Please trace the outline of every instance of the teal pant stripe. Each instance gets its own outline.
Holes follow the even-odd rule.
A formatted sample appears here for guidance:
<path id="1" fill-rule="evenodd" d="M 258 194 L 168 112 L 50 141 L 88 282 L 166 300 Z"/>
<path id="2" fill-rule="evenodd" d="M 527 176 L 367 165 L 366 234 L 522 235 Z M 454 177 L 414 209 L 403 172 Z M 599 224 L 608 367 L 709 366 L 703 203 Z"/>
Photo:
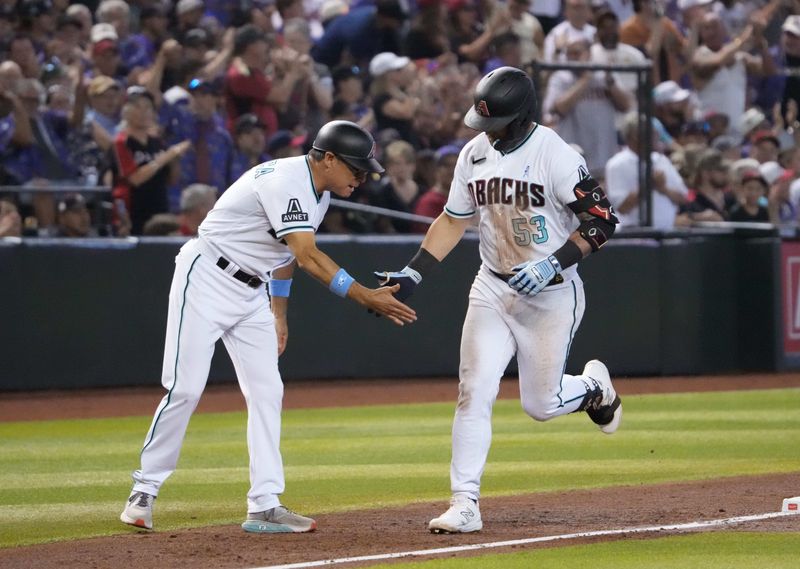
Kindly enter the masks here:
<path id="1" fill-rule="evenodd" d="M 187 274 L 187 281 L 183 293 L 183 297 L 180 315 L 178 332 L 176 346 L 176 353 L 173 380 L 173 384 L 168 393 L 167 402 L 161 410 L 155 420 L 150 436 L 150 438 L 143 447 L 142 452 L 149 446 L 153 439 L 157 425 L 161 415 L 168 406 L 170 402 L 172 393 L 177 383 L 177 373 L 178 359 L 180 347 L 180 336 L 182 327 L 183 317 L 186 300 L 186 292 L 188 288 L 191 273 L 195 264 L 200 257 L 199 253 L 194 261 L 193 261 Z"/>
<path id="2" fill-rule="evenodd" d="M 570 333 L 570 339 L 567 347 L 561 376 L 559 393 L 558 395 L 560 403 L 559 407 L 563 407 L 568 403 L 569 403 L 575 399 L 564 402 L 561 398 L 561 384 L 563 381 L 563 377 L 566 367 L 572 341 L 574 337 L 576 321 L 577 299 L 576 287 L 574 281 L 571 281 L 573 292 L 573 298 L 574 302 L 573 309 L 573 321 Z"/>

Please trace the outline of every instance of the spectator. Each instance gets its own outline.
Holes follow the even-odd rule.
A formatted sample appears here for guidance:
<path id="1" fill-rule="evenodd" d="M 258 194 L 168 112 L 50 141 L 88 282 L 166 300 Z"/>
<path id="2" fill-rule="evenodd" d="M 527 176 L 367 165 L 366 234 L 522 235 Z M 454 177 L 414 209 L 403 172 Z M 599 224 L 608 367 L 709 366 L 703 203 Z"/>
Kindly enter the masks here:
<path id="1" fill-rule="evenodd" d="M 595 177 L 600 177 L 607 161 L 616 151 L 615 113 L 627 111 L 630 106 L 630 97 L 615 82 L 612 73 L 598 73 L 587 70 L 578 71 L 561 70 L 556 72 L 550 77 L 542 110 L 549 116 L 547 120 L 566 142 L 579 144 L 585 151 L 588 158 L 587 165 Z M 587 63 L 590 56 L 588 40 L 580 39 L 569 44 L 566 49 L 567 61 Z"/>
<path id="2" fill-rule="evenodd" d="M 90 107 L 85 116 L 85 123 L 90 127 L 92 136 L 102 150 L 107 151 L 111 146 L 121 121 L 120 113 L 122 104 L 122 94 L 120 86 L 115 80 L 108 76 L 100 75 L 89 81 L 87 93 Z"/>
<path id="3" fill-rule="evenodd" d="M 348 112 L 352 111 L 354 115 L 352 121 L 369 130 L 374 128 L 374 114 L 369 106 L 365 104 L 364 85 L 360 75 L 361 69 L 355 66 L 340 66 L 332 70 L 332 78 L 335 100 L 341 101 Z"/>
<path id="4" fill-rule="evenodd" d="M 85 47 L 90 43 L 90 37 L 93 21 L 91 11 L 86 5 L 82 4 L 71 3 L 65 11 L 65 15 L 71 18 L 74 18 L 81 23 L 80 34 L 80 44 Z"/>
<path id="5" fill-rule="evenodd" d="M 590 59 L 593 63 L 604 65 L 643 65 L 647 60 L 642 53 L 632 46 L 620 42 L 619 22 L 615 13 L 611 11 L 601 11 L 595 21 L 597 27 L 596 42 L 591 46 Z M 638 86 L 637 73 L 614 72 L 613 76 L 616 83 L 625 91 L 632 94 L 636 92 Z M 635 107 L 635 99 L 631 98 L 631 102 Z"/>
<path id="6" fill-rule="evenodd" d="M 566 51 L 568 46 L 580 40 L 585 40 L 589 45 L 594 42 L 596 29 L 589 21 L 591 17 L 591 9 L 589 0 L 564 0 L 564 12 L 565 20 L 553 28 L 546 36 L 544 42 L 544 62 L 559 62 L 567 60 Z"/>
<path id="7" fill-rule="evenodd" d="M 788 16 L 781 27 L 782 32 L 780 43 L 784 66 L 787 69 L 793 68 L 794 69 L 800 68 L 800 15 L 794 14 Z M 800 104 L 800 76 L 787 74 L 782 89 L 782 113 L 785 118 L 787 111 L 787 104 L 789 100 L 793 100 L 796 104 Z"/>
<path id="8" fill-rule="evenodd" d="M 764 24 L 756 20 L 731 42 L 726 43 L 726 32 L 722 20 L 715 13 L 708 13 L 703 17 L 699 36 L 704 44 L 694 53 L 690 63 L 690 70 L 702 111 L 715 111 L 725 114 L 731 119 L 739 117 L 745 112 L 747 91 L 747 73 L 757 75 L 774 73 L 774 66 L 763 31 Z M 755 43 L 759 53 L 757 57 L 747 52 L 751 43 Z"/>
<path id="9" fill-rule="evenodd" d="M 711 147 L 719 151 L 725 160 L 733 162 L 741 158 L 742 154 L 742 150 L 741 139 L 736 136 L 730 135 L 721 135 L 712 140 Z"/>
<path id="10" fill-rule="evenodd" d="M 229 166 L 233 159 L 234 148 L 233 141 L 218 112 L 219 98 L 219 88 L 215 83 L 196 78 L 189 82 L 188 88 L 190 95 L 189 105 L 175 105 L 168 111 L 171 115 L 166 134 L 166 144 L 177 144 L 184 140 L 192 142 L 189 150 L 180 158 L 180 173 L 178 179 L 169 189 L 170 211 L 176 211 L 182 188 L 195 183 L 205 184 L 218 188 L 226 188 L 229 184 Z"/>
<path id="11" fill-rule="evenodd" d="M 205 5 L 203 0 L 179 0 L 175 5 L 175 13 L 177 20 L 177 36 L 180 41 L 190 30 L 200 27 L 205 10 Z"/>
<path id="12" fill-rule="evenodd" d="M 768 162 L 777 162 L 780 151 L 780 143 L 777 136 L 771 130 L 763 130 L 755 132 L 752 136 L 752 145 L 750 151 L 750 156 L 762 164 Z"/>
<path id="13" fill-rule="evenodd" d="M 736 123 L 738 132 L 743 138 L 749 142 L 754 133 L 761 130 L 769 129 L 769 125 L 763 112 L 757 108 L 753 107 L 747 110 L 738 120 Z"/>
<path id="14" fill-rule="evenodd" d="M 129 37 L 123 48 L 124 61 L 129 70 L 137 67 L 146 68 L 154 63 L 159 46 L 168 36 L 166 12 L 161 5 L 156 3 L 142 8 L 139 18 L 139 33 Z"/>
<path id="15" fill-rule="evenodd" d="M 622 134 L 627 146 L 611 158 L 605 166 L 605 187 L 610 201 L 619 215 L 621 228 L 640 227 L 640 215 L 639 156 L 642 150 L 639 140 L 639 118 L 636 112 L 625 115 L 622 126 Z M 688 191 L 679 173 L 665 155 L 654 151 L 651 155 L 653 176 L 652 199 L 652 227 L 662 230 L 673 229 L 679 206 L 686 204 Z"/>
<path id="16" fill-rule="evenodd" d="M 78 18 L 62 14 L 56 19 L 56 29 L 54 38 L 48 45 L 48 50 L 51 55 L 51 62 L 56 60 L 66 66 L 79 66 L 83 65 L 85 59 L 85 55 L 81 46 L 82 38 L 81 33 L 83 24 Z"/>
<path id="17" fill-rule="evenodd" d="M 29 34 L 38 53 L 43 53 L 46 45 L 52 37 L 55 27 L 55 15 L 52 2 L 49 0 L 22 0 L 18 5 L 18 12 L 20 17 L 22 29 Z"/>
<path id="18" fill-rule="evenodd" d="M 279 114 L 279 123 L 282 128 L 292 130 L 305 129 L 311 137 L 315 136 L 320 127 L 328 121 L 328 114 L 333 102 L 333 86 L 330 70 L 323 64 L 314 62 L 310 55 L 312 42 L 309 24 L 305 19 L 293 18 L 284 20 L 283 32 L 285 44 L 290 49 L 283 52 L 286 67 L 301 65 L 306 67 L 303 77 L 295 84 L 287 101 Z"/>
<path id="19" fill-rule="evenodd" d="M 230 183 L 234 182 L 245 172 L 251 168 L 270 159 L 265 153 L 266 147 L 266 139 L 264 126 L 255 114 L 246 114 L 239 117 L 235 123 L 234 134 L 235 150 L 230 175 Z"/>
<path id="20" fill-rule="evenodd" d="M 374 5 L 362 5 L 335 19 L 329 24 L 324 33 L 312 50 L 314 60 L 331 68 L 341 64 L 365 67 L 376 54 L 387 51 L 397 53 L 402 49 L 401 29 L 408 16 L 399 0 L 376 0 Z"/>
<path id="21" fill-rule="evenodd" d="M 735 200 L 731 192 L 726 192 L 730 182 L 728 168 L 719 152 L 713 149 L 705 149 L 698 162 L 695 180 L 695 194 L 694 199 L 683 206 L 676 220 L 676 226 L 689 226 L 697 222 L 717 222 L 726 220 Z"/>
<path id="22" fill-rule="evenodd" d="M 482 68 L 489 56 L 489 48 L 493 39 L 500 34 L 510 30 L 511 21 L 509 13 L 505 6 L 495 3 L 484 25 L 479 18 L 477 0 L 449 0 L 448 3 L 451 14 L 451 24 L 449 34 L 449 42 L 452 50 L 457 56 L 459 62 L 471 62 Z"/>
<path id="23" fill-rule="evenodd" d="M 592 0 L 591 2 L 593 10 L 595 14 L 607 11 L 611 11 L 616 17 L 619 22 L 623 22 L 634 15 L 634 2 L 631 0 Z M 594 19 L 597 20 L 596 14 Z M 595 25 L 598 23 L 595 20 Z"/>
<path id="24" fill-rule="evenodd" d="M 118 40 L 114 37 L 116 33 L 112 27 L 107 28 L 101 28 L 101 31 L 96 33 L 93 31 L 93 42 L 90 56 L 91 72 L 91 76 L 104 75 L 108 76 L 120 81 L 124 80 L 127 74 L 127 71 L 122 64 L 119 49 Z M 94 27 L 96 28 L 104 24 L 99 24 Z M 108 23 L 104 26 L 110 26 Z"/>
<path id="25" fill-rule="evenodd" d="M 84 199 L 80 194 L 68 194 L 59 202 L 58 207 L 57 224 L 58 222 L 57 237 L 64 237 L 79 238 L 88 236 L 92 233 L 91 218 Z"/>
<path id="26" fill-rule="evenodd" d="M 349 3 L 344 0 L 325 0 L 321 5 L 319 11 L 319 21 L 325 31 L 332 22 L 338 17 L 347 14 L 350 9 Z"/>
<path id="27" fill-rule="evenodd" d="M 663 15 L 658 0 L 633 0 L 634 15 L 623 21 L 620 28 L 620 41 L 638 49 L 648 58 L 653 61 L 653 84 L 657 85 L 666 81 L 679 82 L 684 71 L 682 66 L 683 52 L 688 46 L 688 42 L 671 20 Z"/>
<path id="28" fill-rule="evenodd" d="M 160 213 L 152 216 L 145 224 L 142 231 L 142 235 L 147 236 L 158 236 L 162 237 L 171 236 L 182 236 L 181 225 L 178 215 L 169 213 Z"/>
<path id="29" fill-rule="evenodd" d="M 130 36 L 130 8 L 127 2 L 120 0 L 102 0 L 95 11 L 95 18 L 98 23 L 112 25 L 116 33 L 116 43 L 119 57 L 117 65 L 121 62 L 125 69 L 131 69 L 133 61 L 138 52 L 137 45 Z M 107 75 L 114 76 L 114 74 L 108 72 L 108 69 L 103 69 L 102 73 Z"/>
<path id="30" fill-rule="evenodd" d="M 4 199 L 0 199 L 0 238 L 7 237 L 22 237 L 22 221 L 17 208 L 12 202 Z"/>
<path id="31" fill-rule="evenodd" d="M 411 59 L 430 59 L 435 60 L 450 52 L 450 45 L 447 33 L 447 7 L 444 0 L 417 0 L 418 10 L 411 22 L 409 31 L 404 39 L 403 51 Z"/>
<path id="32" fill-rule="evenodd" d="M 17 64 L 20 68 L 24 77 L 32 79 L 38 79 L 41 74 L 41 65 L 35 49 L 33 41 L 30 36 L 18 33 L 10 40 L 8 47 L 8 60 Z"/>
<path id="33" fill-rule="evenodd" d="M 236 119 L 243 114 L 254 113 L 265 127 L 268 137 L 278 129 L 277 107 L 287 102 L 296 83 L 303 78 L 308 77 L 309 69 L 307 65 L 291 66 L 282 78 L 266 77 L 265 70 L 270 61 L 267 37 L 259 30 L 252 25 L 241 28 L 236 34 L 234 52 L 235 58 L 227 72 L 225 80 L 225 96 L 229 130 L 231 130 Z"/>
<path id="34" fill-rule="evenodd" d="M 415 164 L 415 153 L 413 147 L 407 142 L 402 140 L 393 142 L 386 147 L 383 157 L 386 170 L 385 174 L 378 183 L 378 188 L 374 191 L 370 201 L 372 205 L 396 211 L 412 213 L 421 194 L 420 188 L 414 180 Z M 404 220 L 383 217 L 378 220 L 376 228 L 379 233 L 410 233 L 411 223 Z"/>
<path id="35" fill-rule="evenodd" d="M 657 85 L 653 91 L 654 115 L 666 132 L 660 134 L 662 142 L 667 146 L 671 146 L 673 137 L 678 137 L 684 124 L 693 120 L 693 112 L 690 102 L 691 92 L 682 88 L 673 81 L 667 81 Z"/>
<path id="36" fill-rule="evenodd" d="M 267 149 L 270 159 L 278 159 L 304 155 L 303 146 L 307 138 L 306 134 L 297 136 L 293 135 L 289 130 L 279 130 L 270 138 L 267 144 Z"/>
<path id="37" fill-rule="evenodd" d="M 216 188 L 203 184 L 193 184 L 186 187 L 181 194 L 180 201 L 180 235 L 191 236 L 196 236 L 198 228 L 214 205 L 217 199 L 218 192 Z"/>
<path id="38" fill-rule="evenodd" d="M 191 148 L 191 141 L 185 140 L 173 145 L 165 150 L 162 140 L 152 134 L 155 116 L 154 98 L 144 87 L 134 86 L 127 89 L 125 104 L 122 111 L 123 125 L 114 142 L 114 182 L 113 197 L 122 201 L 130 215 L 133 235 L 141 234 L 145 222 L 156 213 L 165 213 L 168 209 L 168 189 L 171 179 L 178 177 L 178 160 Z"/>
<path id="39" fill-rule="evenodd" d="M 540 59 L 543 52 L 545 35 L 542 26 L 537 18 L 529 10 L 531 5 L 536 3 L 529 0 L 508 0 L 508 8 L 511 24 L 510 31 L 517 35 L 520 40 L 520 55 L 522 63 L 527 64 Z"/>
<path id="40" fill-rule="evenodd" d="M 369 64 L 369 72 L 373 79 L 370 89 L 377 130 L 392 128 L 397 130 L 402 138 L 406 140 L 414 140 L 413 125 L 413 120 L 421 103 L 420 99 L 412 91 L 412 84 L 415 78 L 413 69 L 408 58 L 400 56 L 390 52 L 383 52 L 375 56 Z"/>
<path id="41" fill-rule="evenodd" d="M 740 199 L 734 203 L 730 210 L 728 220 L 736 222 L 770 222 L 769 213 L 767 207 L 761 203 L 766 200 L 768 191 L 768 185 L 766 181 L 757 170 L 749 170 L 742 173 L 741 184 Z"/>
<path id="42" fill-rule="evenodd" d="M 523 61 L 521 55 L 521 44 L 519 36 L 512 32 L 507 32 L 498 35 L 493 39 L 491 49 L 493 55 L 486 63 L 484 67 L 484 73 L 506 66 L 521 68 Z"/>
<path id="43" fill-rule="evenodd" d="M 435 155 L 436 167 L 436 183 L 421 195 L 417 202 L 414 210 L 415 214 L 435 219 L 442 213 L 448 198 L 460 147 L 453 145 L 447 145 L 437 150 Z M 426 233 L 430 224 L 420 223 L 414 223 L 411 230 L 415 233 Z"/>

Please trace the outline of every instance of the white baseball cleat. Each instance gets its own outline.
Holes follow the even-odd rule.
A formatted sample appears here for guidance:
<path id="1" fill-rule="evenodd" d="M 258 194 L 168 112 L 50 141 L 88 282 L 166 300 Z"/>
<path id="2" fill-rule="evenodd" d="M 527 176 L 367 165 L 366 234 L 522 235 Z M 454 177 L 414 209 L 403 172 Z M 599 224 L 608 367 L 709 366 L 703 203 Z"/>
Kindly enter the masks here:
<path id="1" fill-rule="evenodd" d="M 482 522 L 478 502 L 465 495 L 457 494 L 452 497 L 450 501 L 450 507 L 445 513 L 429 522 L 429 530 L 433 533 L 462 533 L 475 532 L 482 529 Z"/>
<path id="2" fill-rule="evenodd" d="M 144 529 L 152 529 L 153 525 L 152 518 L 153 504 L 155 496 L 142 492 L 134 492 L 130 496 L 123 511 L 120 516 L 120 520 L 124 523 Z"/>
<path id="3" fill-rule="evenodd" d="M 243 531 L 254 533 L 298 533 L 311 532 L 316 529 L 316 521 L 311 518 L 303 516 L 292 511 L 281 505 L 276 507 L 262 512 L 249 513 L 246 520 L 242 525 Z"/>
<path id="4" fill-rule="evenodd" d="M 621 422 L 622 410 L 621 400 L 613 387 L 607 367 L 600 360 L 591 360 L 584 366 L 583 375 L 591 379 L 599 393 L 595 400 L 590 402 L 586 410 L 587 413 L 594 423 L 598 425 L 601 431 L 607 434 L 613 434 L 618 428 Z"/>

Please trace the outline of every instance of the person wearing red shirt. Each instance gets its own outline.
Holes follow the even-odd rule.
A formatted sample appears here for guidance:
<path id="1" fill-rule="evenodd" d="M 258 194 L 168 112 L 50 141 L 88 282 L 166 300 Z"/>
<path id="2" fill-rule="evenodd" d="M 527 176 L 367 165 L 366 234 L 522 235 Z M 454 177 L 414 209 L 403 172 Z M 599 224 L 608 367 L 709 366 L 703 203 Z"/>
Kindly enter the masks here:
<path id="1" fill-rule="evenodd" d="M 436 184 L 423 194 L 417 202 L 414 213 L 436 219 L 443 211 L 447 201 L 460 148 L 455 145 L 447 145 L 438 149 L 435 156 L 436 166 Z M 428 224 L 422 223 L 415 223 L 411 230 L 416 233 L 426 233 L 428 229 Z"/>
<path id="2" fill-rule="evenodd" d="M 279 70 L 283 75 L 269 78 L 265 73 L 270 61 L 270 46 L 267 36 L 253 25 L 246 25 L 237 32 L 234 42 L 234 59 L 225 76 L 225 103 L 228 121 L 228 128 L 232 131 L 237 117 L 247 113 L 255 114 L 266 128 L 266 137 L 270 137 L 278 128 L 278 120 L 277 109 L 287 103 L 296 83 L 309 73 L 307 65 L 292 65 Z"/>

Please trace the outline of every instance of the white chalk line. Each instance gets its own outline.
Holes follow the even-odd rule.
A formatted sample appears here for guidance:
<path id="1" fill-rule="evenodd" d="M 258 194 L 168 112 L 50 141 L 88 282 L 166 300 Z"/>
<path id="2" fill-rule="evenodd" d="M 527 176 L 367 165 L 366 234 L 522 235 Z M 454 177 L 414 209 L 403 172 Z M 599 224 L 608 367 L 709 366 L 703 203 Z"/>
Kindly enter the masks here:
<path id="1" fill-rule="evenodd" d="M 789 512 L 776 512 L 670 525 L 661 525 L 592 531 L 558 535 L 465 545 L 431 549 L 321 560 L 260 567 L 252 569 L 300 569 L 350 563 L 372 561 L 381 561 L 409 557 L 418 557 L 475 550 L 498 548 L 547 542 L 614 535 L 646 533 L 664 531 L 684 531 L 749 522 L 796 515 L 800 512 L 791 511 Z"/>

